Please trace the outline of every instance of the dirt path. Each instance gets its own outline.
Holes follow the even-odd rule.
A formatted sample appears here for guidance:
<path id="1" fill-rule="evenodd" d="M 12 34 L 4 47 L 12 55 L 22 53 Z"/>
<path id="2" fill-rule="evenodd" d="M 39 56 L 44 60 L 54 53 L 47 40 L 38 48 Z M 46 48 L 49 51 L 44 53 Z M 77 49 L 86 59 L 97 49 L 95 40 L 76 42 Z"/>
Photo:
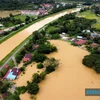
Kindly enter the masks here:
<path id="1" fill-rule="evenodd" d="M 85 88 L 99 88 L 100 86 L 100 75 L 95 73 L 96 72 L 92 69 L 88 68 L 83 65 L 82 64 L 82 60 L 84 56 L 89 54 L 88 52 L 77 47 L 71 46 L 69 43 L 58 40 L 52 40 L 51 43 L 57 46 L 59 52 L 48 55 L 50 57 L 55 57 L 55 58 L 60 60 L 60 64 L 58 69 L 53 73 L 49 74 L 46 78 L 41 84 L 40 82 L 40 91 L 37 96 L 37 99 L 35 100 L 100 100 L 100 97 L 98 96 L 85 96 Z M 20 96 L 21 98 L 21 100 L 26 100 L 25 97 L 28 100 L 31 100 L 29 94 L 25 93 Z M 28 74 L 24 77 L 24 75 L 22 79 L 27 79 L 28 76 L 30 76 L 30 73 L 27 73 L 29 70 L 26 73 Z M 20 83 L 24 80 L 21 80 L 16 83 L 23 85 Z M 35 68 L 34 66 L 34 70 L 35 72 Z M 31 68 L 30 70 L 31 73 Z"/>
<path id="2" fill-rule="evenodd" d="M 29 36 L 33 33 L 31 32 L 33 32 L 44 26 L 46 24 L 64 15 L 68 13 L 70 13 L 71 10 L 67 11 L 66 11 L 62 13 L 60 13 L 56 15 L 45 19 L 34 24 L 20 32 L 12 37 L 1 44 L 0 45 L 0 61 L 5 57 L 17 46 Z M 72 12 L 76 11 L 79 11 L 79 9 L 77 9 Z"/>

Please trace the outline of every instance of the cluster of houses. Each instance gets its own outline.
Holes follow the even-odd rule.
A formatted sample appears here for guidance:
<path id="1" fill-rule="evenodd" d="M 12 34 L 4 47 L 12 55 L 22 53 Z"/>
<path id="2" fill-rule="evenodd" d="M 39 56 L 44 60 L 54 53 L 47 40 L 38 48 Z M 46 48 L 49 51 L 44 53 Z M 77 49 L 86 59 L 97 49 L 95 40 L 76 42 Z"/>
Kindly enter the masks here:
<path id="1" fill-rule="evenodd" d="M 64 33 L 60 34 L 60 35 L 63 41 L 64 40 L 67 41 L 65 40 L 72 42 L 70 43 L 75 43 L 76 45 L 81 46 L 83 45 L 88 41 L 87 38 L 82 37 L 84 36 L 76 36 L 76 38 L 68 37 L 67 37 L 66 33 L 62 32 Z M 92 34 L 90 30 L 83 30 L 82 33 L 86 33 L 84 32 L 89 33 L 91 33 L 91 34 L 90 38 L 91 36 L 91 40 L 92 39 L 96 37 L 100 37 L 100 34 L 99 34 L 95 32 L 93 32 Z M 100 45 L 96 43 L 92 43 L 91 45 L 90 43 L 90 47 L 94 48 Z"/>
<path id="2" fill-rule="evenodd" d="M 20 74 L 21 74 L 21 70 L 17 67 L 15 67 L 13 68 L 8 70 L 6 74 L 4 75 L 3 79 L 9 80 L 13 80 L 17 79 Z M 25 63 L 32 60 L 32 54 L 28 53 L 27 52 L 24 56 L 23 61 L 23 63 Z M 34 44 L 33 45 L 33 50 L 36 50 L 39 46 L 40 45 Z M 7 64 L 2 67 L 6 69 L 9 67 L 9 66 Z"/>
<path id="3" fill-rule="evenodd" d="M 21 13 L 23 15 L 30 15 L 35 16 L 33 15 L 40 16 L 47 15 L 49 10 L 51 10 L 53 8 L 52 4 L 48 4 L 50 3 L 46 4 L 42 4 L 41 6 L 42 7 L 37 10 L 22 10 Z"/>

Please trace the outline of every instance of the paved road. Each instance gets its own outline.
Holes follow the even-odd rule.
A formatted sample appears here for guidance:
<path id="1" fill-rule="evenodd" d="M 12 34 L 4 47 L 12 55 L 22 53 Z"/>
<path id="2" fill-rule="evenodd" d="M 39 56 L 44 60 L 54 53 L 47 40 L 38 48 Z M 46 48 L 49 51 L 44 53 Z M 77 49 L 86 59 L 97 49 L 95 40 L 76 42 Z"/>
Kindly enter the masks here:
<path id="1" fill-rule="evenodd" d="M 60 13 L 54 16 L 49 17 L 45 19 L 34 24 L 20 32 L 12 37 L 1 44 L 0 45 L 0 61 L 5 57 L 17 46 L 28 37 L 33 33 L 31 32 L 33 32 L 39 29 L 50 22 L 57 19 L 58 18 L 62 16 L 71 12 L 74 13 L 72 12 L 76 12 L 80 10 L 81 9 L 76 9 L 72 11 L 71 10 L 63 12 L 64 13 Z M 22 46 L 5 62 L 5 65 L 8 61 L 9 63 L 9 61 L 19 50 L 20 49 L 24 46 Z M 2 68 L 1 66 L 0 71 Z"/>

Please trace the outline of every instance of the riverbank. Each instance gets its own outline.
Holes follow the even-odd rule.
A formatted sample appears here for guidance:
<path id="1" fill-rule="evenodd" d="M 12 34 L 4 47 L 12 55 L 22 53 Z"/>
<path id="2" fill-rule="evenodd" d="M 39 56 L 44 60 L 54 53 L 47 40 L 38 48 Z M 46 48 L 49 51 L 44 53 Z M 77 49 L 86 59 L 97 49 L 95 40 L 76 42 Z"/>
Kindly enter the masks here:
<path id="1" fill-rule="evenodd" d="M 1 44 L 0 45 L 0 49 L 1 47 L 0 52 L 1 56 L 0 57 L 0 61 L 4 58 L 16 47 L 23 41 L 31 35 L 32 33 L 33 32 L 44 26 L 46 24 L 47 24 L 52 21 L 68 13 L 79 11 L 81 9 L 77 9 L 73 10 L 69 10 L 58 14 L 47 18 L 43 20 L 38 22 L 27 28 L 15 35 L 6 41 Z"/>
<path id="2" fill-rule="evenodd" d="M 75 47 L 66 42 L 59 40 L 51 40 L 50 42 L 56 46 L 57 46 L 58 50 L 58 52 L 57 53 L 53 53 L 47 56 L 50 57 L 55 57 L 55 58 L 60 60 L 60 64 L 57 70 L 54 72 L 48 75 L 47 76 L 45 80 L 41 83 L 40 84 L 40 91 L 37 95 L 37 100 L 68 100 L 66 99 L 73 100 L 99 100 L 100 97 L 98 96 L 91 96 L 89 97 L 85 96 L 85 88 L 99 88 L 100 86 L 100 78 L 99 80 L 100 75 L 98 74 L 92 69 L 86 67 L 82 64 L 82 60 L 84 56 L 89 54 L 88 52 L 77 47 Z M 25 75 L 21 76 L 20 76 L 18 81 L 16 81 L 16 85 L 20 86 L 25 85 L 26 85 L 27 79 L 30 80 L 31 78 L 31 74 L 32 74 L 37 71 L 36 69 L 36 65 L 33 64 L 33 65 L 32 69 L 29 64 L 28 68 L 27 66 L 28 70 L 26 70 Z M 29 94 L 26 93 L 20 96 L 21 100 L 25 100 L 26 97 L 28 99 L 26 100 L 31 100 Z"/>

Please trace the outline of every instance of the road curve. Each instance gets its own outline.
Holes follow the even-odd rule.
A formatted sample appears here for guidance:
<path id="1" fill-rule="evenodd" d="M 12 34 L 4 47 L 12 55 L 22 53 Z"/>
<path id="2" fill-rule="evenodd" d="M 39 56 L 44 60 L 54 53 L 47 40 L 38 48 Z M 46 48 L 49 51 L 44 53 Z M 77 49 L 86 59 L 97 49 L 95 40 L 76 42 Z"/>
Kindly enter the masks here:
<path id="1" fill-rule="evenodd" d="M 31 32 L 33 32 L 39 29 L 45 25 L 46 24 L 47 24 L 52 21 L 62 16 L 71 12 L 76 12 L 80 10 L 78 7 L 77 9 L 76 9 L 72 11 L 73 10 L 68 10 L 64 12 L 62 12 L 58 14 L 47 18 L 36 23 L 21 31 L 7 40 L 1 44 L 0 45 L 0 61 L 4 58 L 16 47 L 23 41 L 33 33 Z"/>

